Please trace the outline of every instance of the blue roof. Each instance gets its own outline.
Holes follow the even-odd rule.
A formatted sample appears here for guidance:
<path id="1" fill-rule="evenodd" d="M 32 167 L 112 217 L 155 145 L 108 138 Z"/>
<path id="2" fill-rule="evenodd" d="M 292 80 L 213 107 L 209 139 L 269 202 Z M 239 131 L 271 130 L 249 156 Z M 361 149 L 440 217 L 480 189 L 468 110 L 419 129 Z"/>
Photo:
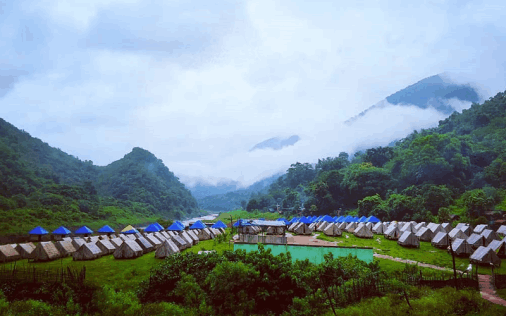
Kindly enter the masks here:
<path id="1" fill-rule="evenodd" d="M 223 222 L 219 220 L 220 221 L 217 221 L 213 226 L 212 224 L 212 228 L 217 228 L 215 229 L 223 228 L 227 228 L 227 227 Z"/>
<path id="2" fill-rule="evenodd" d="M 48 231 L 41 227 L 42 226 L 38 226 L 36 227 L 29 232 L 30 235 L 43 235 L 48 234 Z"/>
<path id="3" fill-rule="evenodd" d="M 183 231 L 185 227 L 185 226 L 182 222 L 178 221 L 173 222 L 176 223 Z"/>
<path id="4" fill-rule="evenodd" d="M 326 215 L 320 220 L 327 222 L 334 222 L 334 219 L 328 215 Z"/>
<path id="5" fill-rule="evenodd" d="M 311 222 L 308 218 L 302 217 L 300 221 L 301 223 L 310 224 Z"/>
<path id="6" fill-rule="evenodd" d="M 380 222 L 380 220 L 374 216 L 369 216 L 366 221 L 368 222 L 375 223 Z"/>
<path id="7" fill-rule="evenodd" d="M 361 216 L 363 217 L 360 217 L 358 221 L 361 222 L 366 222 L 367 218 L 365 216 Z"/>
<path id="8" fill-rule="evenodd" d="M 158 226 L 154 224 L 151 224 L 147 226 L 145 230 L 144 228 L 144 232 L 160 232 L 158 231 L 163 230 L 158 227 Z"/>
<path id="9" fill-rule="evenodd" d="M 335 217 L 335 222 L 339 222 L 340 223 L 344 221 L 344 216 L 340 216 L 336 218 Z"/>
<path id="10" fill-rule="evenodd" d="M 355 219 L 351 216 L 347 215 L 349 216 L 346 216 L 343 220 L 343 222 L 350 223 L 355 221 Z"/>
<path id="11" fill-rule="evenodd" d="M 91 234 L 94 232 L 86 226 L 83 226 L 81 227 L 75 231 L 75 234 Z"/>
<path id="12" fill-rule="evenodd" d="M 132 229 L 127 231 L 121 232 L 124 234 L 132 234 L 139 233 L 139 232 L 138 230 L 134 228 L 135 229 Z"/>
<path id="13" fill-rule="evenodd" d="M 57 235 L 66 235 L 71 234 L 71 231 L 64 227 L 65 226 L 60 226 L 60 227 L 53 231 L 52 234 Z"/>
<path id="14" fill-rule="evenodd" d="M 164 229 L 164 227 L 158 223 L 156 221 L 154 224 L 158 229 L 159 227 L 159 231 L 165 230 Z"/>
<path id="15" fill-rule="evenodd" d="M 299 218 L 295 217 L 293 218 L 288 222 L 291 224 L 298 221 L 298 219 Z"/>
<path id="16" fill-rule="evenodd" d="M 174 222 L 174 223 L 170 225 L 167 229 L 167 230 L 172 231 L 181 231 L 184 229 L 176 222 Z"/>
<path id="17" fill-rule="evenodd" d="M 194 224 L 189 227 L 189 229 L 205 229 L 206 227 L 206 226 L 203 222 L 199 221 L 196 221 Z"/>
<path id="18" fill-rule="evenodd" d="M 115 233 L 115 230 L 108 225 L 106 225 L 102 227 L 96 232 L 103 233 Z"/>

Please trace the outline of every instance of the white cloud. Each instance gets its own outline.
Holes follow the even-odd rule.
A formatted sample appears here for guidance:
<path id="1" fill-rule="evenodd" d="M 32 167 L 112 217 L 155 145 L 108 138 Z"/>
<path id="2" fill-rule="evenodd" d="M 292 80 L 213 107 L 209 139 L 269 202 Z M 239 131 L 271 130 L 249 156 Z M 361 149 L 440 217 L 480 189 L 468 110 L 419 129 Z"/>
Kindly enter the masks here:
<path id="1" fill-rule="evenodd" d="M 481 6 L 479 10 L 470 5 L 411 3 L 396 1 L 361 3 L 271 1 L 255 1 L 241 3 L 231 2 L 221 6 L 195 6 L 176 1 L 147 5 L 131 1 L 39 2 L 32 10 L 40 9 L 50 35 L 39 47 L 44 54 L 44 70 L 21 79 L 0 102 L 0 115 L 20 128 L 69 153 L 104 165 L 121 158 L 135 146 L 150 150 L 181 178 L 203 177 L 216 182 L 221 178 L 237 179 L 249 183 L 287 168 L 296 161 L 307 162 L 368 146 L 385 145 L 408 134 L 414 129 L 435 126 L 443 117 L 432 109 L 389 106 L 371 111 L 350 126 L 341 123 L 393 93 L 426 77 L 446 71 L 453 82 L 475 82 L 485 98 L 505 89 L 504 23 L 496 7 Z M 249 151 L 255 144 L 272 137 L 286 137 L 297 134 L 303 138 L 297 144 L 278 151 L 267 150 Z M 450 104 L 460 110 L 469 106 L 451 99 Z M 0 30 L 0 40 L 14 33 Z"/>

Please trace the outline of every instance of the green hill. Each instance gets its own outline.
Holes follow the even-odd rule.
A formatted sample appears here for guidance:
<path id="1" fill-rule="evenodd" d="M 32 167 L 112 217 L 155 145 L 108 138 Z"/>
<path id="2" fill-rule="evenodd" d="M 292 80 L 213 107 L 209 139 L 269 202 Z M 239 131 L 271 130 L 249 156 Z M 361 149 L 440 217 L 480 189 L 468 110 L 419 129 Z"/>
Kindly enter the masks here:
<path id="1" fill-rule="evenodd" d="M 84 223 L 94 226 L 104 223 L 115 225 L 147 222 L 159 218 L 181 219 L 199 213 L 196 200 L 173 173 L 157 158 L 146 150 L 135 148 L 123 158 L 104 167 L 96 166 L 90 161 L 82 161 L 33 137 L 0 118 L 0 204 L 1 216 L 0 231 L 4 233 L 25 232 L 27 228 L 42 224 L 49 228 L 61 225 L 76 226 Z"/>
<path id="2" fill-rule="evenodd" d="M 318 161 L 315 168 L 310 163 L 292 165 L 284 176 L 270 186 L 267 193 L 248 200 L 248 210 L 265 208 L 261 201 L 282 201 L 283 208 L 292 208 L 298 213 L 300 202 L 304 202 L 305 213 L 315 214 L 334 213 L 339 209 L 362 215 L 375 215 L 385 220 L 414 220 L 421 221 L 448 220 L 449 214 L 455 214 L 467 221 L 486 221 L 482 215 L 502 218 L 506 203 L 506 93 L 500 93 L 481 104 L 473 104 L 471 108 L 460 113 L 456 112 L 440 122 L 438 127 L 414 132 L 391 147 L 371 148 L 356 154 L 350 162 L 346 153 L 341 153 L 339 157 L 330 157 Z"/>

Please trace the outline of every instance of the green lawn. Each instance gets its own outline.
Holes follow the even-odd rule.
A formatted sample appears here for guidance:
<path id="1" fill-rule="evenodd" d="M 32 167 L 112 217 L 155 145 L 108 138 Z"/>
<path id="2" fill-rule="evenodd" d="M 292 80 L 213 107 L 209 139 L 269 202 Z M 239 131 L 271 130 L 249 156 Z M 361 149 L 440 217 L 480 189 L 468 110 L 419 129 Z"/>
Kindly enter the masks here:
<path id="1" fill-rule="evenodd" d="M 321 233 L 317 238 L 329 241 L 339 241 L 338 246 L 362 246 L 373 247 L 375 253 L 387 255 L 397 258 L 407 259 L 415 261 L 443 267 L 452 268 L 452 257 L 446 250 L 435 248 L 428 242 L 420 242 L 420 248 L 406 248 L 398 245 L 396 241 L 386 239 L 383 235 L 374 235 L 374 239 L 364 239 L 356 237 L 352 234 L 346 233 L 339 237 L 328 237 Z M 466 269 L 469 264 L 469 259 L 456 257 L 455 261 L 457 269 L 462 270 Z M 477 273 L 484 274 L 491 274 L 491 270 L 489 267 L 480 266 Z M 502 265 L 500 268 L 495 270 L 495 273 L 506 274 L 506 265 Z"/>
<path id="2" fill-rule="evenodd" d="M 227 213 L 222 213 L 213 221 L 215 222 L 219 220 L 220 220 L 226 224 L 230 223 L 232 216 L 232 222 L 236 222 L 238 218 L 239 219 L 253 219 L 264 218 L 267 220 L 274 220 L 281 217 L 278 213 L 273 213 L 253 212 L 249 212 L 242 210 L 234 210 L 236 211 L 225 212 Z"/>

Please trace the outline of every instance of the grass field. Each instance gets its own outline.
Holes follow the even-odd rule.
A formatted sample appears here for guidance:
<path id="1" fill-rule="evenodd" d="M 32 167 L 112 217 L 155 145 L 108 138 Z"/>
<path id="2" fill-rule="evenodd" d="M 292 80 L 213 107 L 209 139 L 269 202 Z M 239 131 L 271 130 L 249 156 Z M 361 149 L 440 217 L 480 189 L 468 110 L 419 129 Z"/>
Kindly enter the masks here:
<path id="1" fill-rule="evenodd" d="M 373 247 L 375 253 L 387 255 L 397 258 L 407 259 L 415 261 L 449 268 L 453 267 L 451 255 L 445 250 L 433 247 L 430 242 L 420 242 L 420 248 L 406 248 L 398 245 L 397 241 L 385 239 L 383 235 L 374 235 L 374 239 L 364 239 L 356 237 L 352 234 L 348 233 L 343 233 L 342 237 L 329 237 L 319 233 L 318 239 L 330 241 L 337 241 L 339 246 L 362 246 Z M 469 258 L 455 258 L 456 268 L 460 270 L 465 270 L 469 264 Z M 477 273 L 484 274 L 491 274 L 491 268 L 480 266 Z M 499 269 L 495 269 L 495 273 L 506 274 L 506 266 L 502 265 Z"/>

